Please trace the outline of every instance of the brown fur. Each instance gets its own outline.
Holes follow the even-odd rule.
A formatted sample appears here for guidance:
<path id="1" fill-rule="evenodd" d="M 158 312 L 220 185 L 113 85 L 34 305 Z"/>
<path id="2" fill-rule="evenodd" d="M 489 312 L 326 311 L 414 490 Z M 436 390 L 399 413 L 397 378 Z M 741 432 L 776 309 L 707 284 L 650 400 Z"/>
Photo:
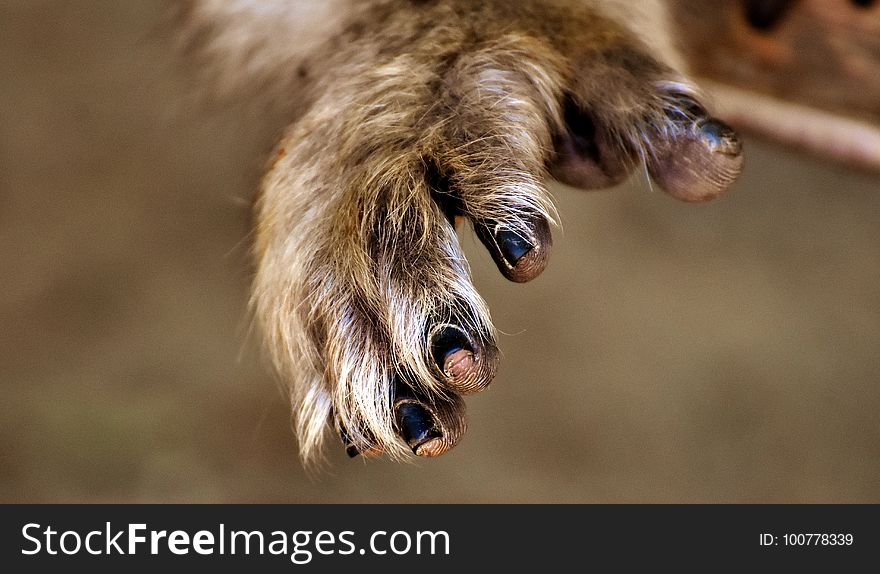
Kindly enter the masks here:
<path id="1" fill-rule="evenodd" d="M 706 113 L 693 101 L 693 89 L 633 31 L 644 26 L 637 15 L 622 20 L 622 2 L 381 0 L 323 3 L 196 0 L 184 4 L 185 38 L 206 60 L 205 74 L 222 94 L 258 87 L 291 104 L 291 124 L 281 141 L 258 198 L 253 306 L 275 366 L 289 387 L 303 459 L 311 462 L 318 454 L 328 425 L 335 428 L 358 453 L 408 454 L 394 410 L 407 401 L 426 407 L 441 437 L 415 452 L 434 456 L 451 448 L 465 430 L 464 407 L 459 395 L 481 389 L 494 377 L 498 357 L 489 310 L 473 287 L 452 221 L 462 215 L 472 220 L 489 248 L 498 229 L 513 232 L 536 247 L 523 281 L 541 271 L 551 244 L 543 222 L 555 220 L 554 207 L 543 185 L 548 172 L 583 187 L 604 186 L 619 180 L 638 163 L 688 182 L 684 199 L 703 200 L 723 190 L 738 173 L 738 163 L 720 169 L 695 130 Z M 473 353 L 467 353 L 467 370 L 447 370 L 432 357 L 431 338 L 445 324 L 461 329 L 469 338 Z M 662 13 L 657 11 L 653 39 L 668 56 L 670 42 L 662 33 Z M 667 168 L 683 148 L 695 161 Z M 585 125 L 591 139 L 586 146 L 576 125 Z M 311 21 L 292 16 L 310 12 L 318 16 Z"/>

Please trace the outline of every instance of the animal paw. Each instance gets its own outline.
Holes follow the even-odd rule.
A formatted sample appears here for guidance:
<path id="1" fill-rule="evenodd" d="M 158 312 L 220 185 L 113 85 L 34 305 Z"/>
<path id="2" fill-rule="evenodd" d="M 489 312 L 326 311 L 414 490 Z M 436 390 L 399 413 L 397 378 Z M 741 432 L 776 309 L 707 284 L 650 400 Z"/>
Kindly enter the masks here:
<path id="1" fill-rule="evenodd" d="M 653 57 L 649 49 L 619 25 L 580 4 L 548 2 L 381 3 L 393 9 L 365 11 L 347 28 L 333 55 L 311 67 L 313 99 L 309 109 L 285 134 L 257 201 L 256 272 L 252 301 L 277 369 L 289 384 L 302 453 L 307 460 L 316 457 L 328 427 L 336 430 L 350 455 L 439 456 L 455 446 L 467 430 L 463 396 L 486 388 L 496 372 L 499 356 L 489 311 L 474 287 L 456 233 L 457 222 L 468 218 L 504 277 L 517 282 L 531 281 L 547 266 L 555 211 L 544 184 L 548 175 L 582 188 L 608 187 L 643 163 L 659 187 L 682 201 L 706 201 L 727 190 L 742 168 L 741 144 L 732 130 L 706 112 L 688 81 Z"/>

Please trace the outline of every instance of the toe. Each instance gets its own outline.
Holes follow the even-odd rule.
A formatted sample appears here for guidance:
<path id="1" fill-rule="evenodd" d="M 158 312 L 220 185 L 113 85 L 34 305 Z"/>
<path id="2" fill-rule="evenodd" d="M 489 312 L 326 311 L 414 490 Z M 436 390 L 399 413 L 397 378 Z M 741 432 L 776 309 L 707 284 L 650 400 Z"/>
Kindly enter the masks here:
<path id="1" fill-rule="evenodd" d="M 456 324 L 444 323 L 433 328 L 429 338 L 431 355 L 441 375 L 441 379 L 446 385 L 457 393 L 468 394 L 481 390 L 490 384 L 497 370 L 498 358 L 497 349 L 492 341 L 472 336 L 463 328 Z"/>
<path id="2" fill-rule="evenodd" d="M 548 221 L 541 214 L 522 218 L 522 226 L 525 230 L 515 229 L 495 221 L 475 221 L 474 226 L 477 235 L 489 252 L 501 273 L 509 280 L 520 283 L 530 281 L 542 273 L 548 263 L 552 245 L 552 236 Z"/>
<path id="3" fill-rule="evenodd" d="M 395 420 L 399 434 L 415 455 L 425 457 L 435 457 L 444 454 L 456 445 L 466 430 L 465 403 L 456 395 L 446 398 L 435 396 L 430 398 L 415 392 L 408 386 L 399 383 L 394 401 Z"/>
<path id="4" fill-rule="evenodd" d="M 696 121 L 691 128 L 676 134 L 655 148 L 655 153 L 647 159 L 649 172 L 658 185 L 675 198 L 689 202 L 703 202 L 713 199 L 729 188 L 742 171 L 743 165 L 742 145 L 736 133 L 728 126 L 719 120 L 708 117 Z"/>

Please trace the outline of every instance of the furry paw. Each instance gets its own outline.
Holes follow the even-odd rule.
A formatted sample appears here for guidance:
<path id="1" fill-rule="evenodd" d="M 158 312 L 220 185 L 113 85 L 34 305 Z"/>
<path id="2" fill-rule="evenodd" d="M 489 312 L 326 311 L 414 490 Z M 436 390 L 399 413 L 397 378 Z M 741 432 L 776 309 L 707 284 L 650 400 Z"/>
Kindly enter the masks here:
<path id="1" fill-rule="evenodd" d="M 548 174 L 573 185 L 591 189 L 615 184 L 643 162 L 660 188 L 685 201 L 706 201 L 724 191 L 738 175 L 742 164 L 741 147 L 733 131 L 707 113 L 686 81 L 659 61 L 631 33 L 582 4 L 549 2 L 451 2 L 407 3 L 383 2 L 353 19 L 330 55 L 303 68 L 311 83 L 311 107 L 284 136 L 257 201 L 256 277 L 252 301 L 277 367 L 290 386 L 302 454 L 307 461 L 317 454 L 328 426 L 335 429 L 350 453 L 437 456 L 454 447 L 466 430 L 463 395 L 484 389 L 494 376 L 499 358 L 489 312 L 472 285 L 456 234 L 456 222 L 468 218 L 505 278 L 523 283 L 539 275 L 549 260 L 554 209 L 543 183 Z"/>

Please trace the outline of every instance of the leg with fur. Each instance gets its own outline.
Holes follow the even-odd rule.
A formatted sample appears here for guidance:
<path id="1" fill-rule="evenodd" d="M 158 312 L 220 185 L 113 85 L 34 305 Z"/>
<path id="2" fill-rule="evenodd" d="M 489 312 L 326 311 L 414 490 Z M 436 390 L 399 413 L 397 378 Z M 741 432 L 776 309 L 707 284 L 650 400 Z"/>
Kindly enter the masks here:
<path id="1" fill-rule="evenodd" d="M 262 78 L 280 74 L 279 86 L 297 82 L 304 104 L 280 143 L 257 200 L 256 274 L 252 302 L 275 364 L 290 388 L 303 458 L 315 459 L 329 427 L 342 436 L 351 453 L 436 456 L 451 449 L 466 430 L 462 395 L 483 389 L 493 378 L 498 360 L 490 314 L 472 285 L 453 225 L 461 217 L 469 218 L 503 274 L 513 281 L 528 281 L 542 271 L 549 257 L 554 209 L 543 183 L 548 175 L 590 189 L 616 183 L 642 161 L 662 188 L 684 201 L 705 201 L 724 191 L 740 172 L 742 155 L 734 133 L 698 105 L 693 88 L 632 31 L 643 26 L 621 21 L 620 2 L 384 0 L 353 2 L 323 29 L 329 38 L 299 55 L 285 50 L 275 22 L 247 29 L 262 13 L 256 4 L 282 10 L 296 3 L 301 10 L 309 2 L 219 3 L 208 0 L 192 3 L 189 19 L 205 29 L 202 45 L 222 49 L 222 30 L 238 30 L 254 62 L 248 69 Z M 224 7 L 248 8 L 254 12 L 237 27 L 236 18 L 223 19 Z"/>

